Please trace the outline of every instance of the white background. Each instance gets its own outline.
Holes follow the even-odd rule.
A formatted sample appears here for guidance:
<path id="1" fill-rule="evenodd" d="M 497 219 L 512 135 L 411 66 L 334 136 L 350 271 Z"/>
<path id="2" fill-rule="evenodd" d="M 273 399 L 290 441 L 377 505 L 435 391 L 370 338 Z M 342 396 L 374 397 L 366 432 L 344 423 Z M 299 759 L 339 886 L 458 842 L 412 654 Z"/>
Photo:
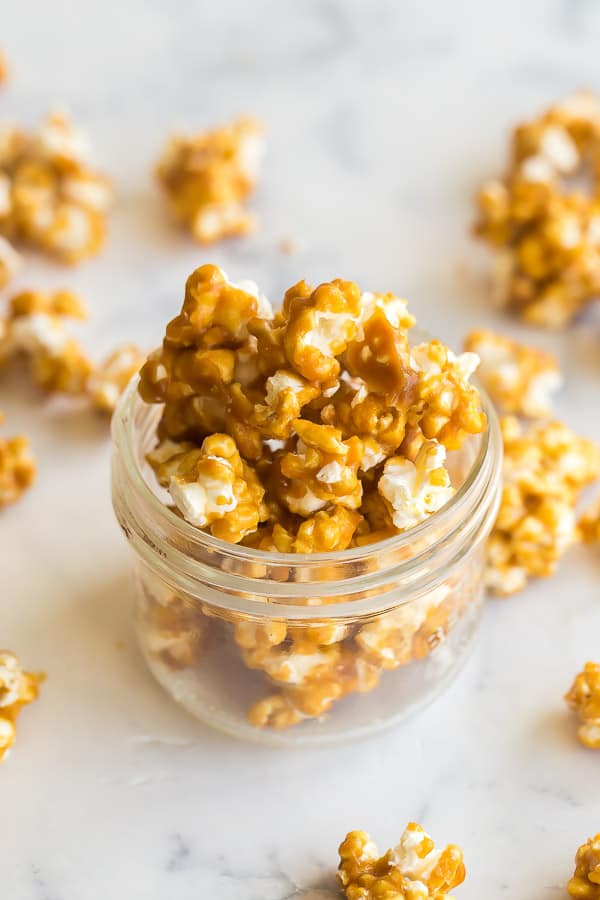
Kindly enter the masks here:
<path id="1" fill-rule="evenodd" d="M 243 2 L 3 2 L 0 15 L 0 40 L 13 66 L 12 82 L 0 95 L 0 117 L 33 126 L 51 105 L 67 105 L 90 136 L 98 163 L 115 177 L 118 197 L 104 254 L 69 271 L 29 259 L 18 286 L 79 288 L 91 307 L 90 321 L 79 332 L 89 350 L 99 354 L 125 338 L 151 348 L 180 303 L 184 277 L 202 261 L 220 262 L 232 278 L 253 277 L 274 302 L 301 276 L 312 282 L 336 276 L 357 279 L 364 289 L 392 290 L 408 297 L 423 326 L 457 346 L 473 324 L 498 324 L 559 353 L 567 379 L 558 411 L 573 426 L 599 439 L 600 327 L 597 310 L 560 335 L 529 332 L 492 309 L 484 277 L 488 256 L 468 238 L 473 190 L 482 178 L 502 168 L 508 126 L 581 85 L 600 87 L 600 7 L 589 0 L 424 3 L 393 0 L 255 0 Z M 0 516 L 0 642 L 49 675 L 40 702 L 22 714 L 16 749 L 0 771 L 0 896 L 9 900 L 276 900 L 296 896 L 326 899 L 335 889 L 336 846 L 349 828 L 367 828 L 383 848 L 393 843 L 408 819 L 420 820 L 437 839 L 462 844 L 470 874 L 457 895 L 465 900 L 553 900 L 564 896 L 576 846 L 600 828 L 600 757 L 580 747 L 561 697 L 585 659 L 600 657 L 600 552 L 573 550 L 558 576 L 507 602 L 489 602 L 475 655 L 449 692 L 409 725 L 353 747 L 294 753 L 241 745 L 210 731 L 177 709 L 146 672 L 130 632 L 127 548 L 113 519 L 109 500 L 107 427 L 76 404 L 45 400 L 15 377 L 2 377 L 0 403 L 7 419 L 4 431 L 26 430 L 39 458 L 39 481 L 22 503 Z M 212 125 L 244 111 L 264 119 L 270 149 L 255 204 L 264 224 L 257 236 L 208 250 L 196 247 L 169 222 L 149 171 L 171 129 Z M 277 246 L 287 236 L 303 242 L 301 254 L 284 257 Z"/>

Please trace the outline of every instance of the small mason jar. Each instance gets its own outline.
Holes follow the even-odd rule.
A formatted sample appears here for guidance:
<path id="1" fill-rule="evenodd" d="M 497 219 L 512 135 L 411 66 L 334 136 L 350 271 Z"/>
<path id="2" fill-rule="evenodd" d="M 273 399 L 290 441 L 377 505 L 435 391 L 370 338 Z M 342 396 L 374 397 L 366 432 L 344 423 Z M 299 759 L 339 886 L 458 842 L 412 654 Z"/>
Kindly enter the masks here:
<path id="1" fill-rule="evenodd" d="M 132 549 L 136 581 L 135 623 L 140 645 L 149 668 L 168 693 L 191 713 L 211 726 L 238 737 L 278 745 L 305 745 L 357 739 L 398 722 L 429 702 L 448 685 L 466 660 L 482 610 L 485 543 L 497 513 L 500 492 L 501 442 L 495 412 L 482 394 L 489 427 L 482 435 L 469 437 L 460 451 L 449 452 L 447 462 L 456 491 L 447 505 L 414 528 L 378 543 L 338 552 L 304 555 L 267 552 L 227 543 L 190 525 L 168 506 L 169 497 L 158 485 L 144 455 L 153 448 L 161 407 L 145 404 L 139 397 L 135 378 L 125 393 L 113 418 L 112 490 L 115 513 Z"/>

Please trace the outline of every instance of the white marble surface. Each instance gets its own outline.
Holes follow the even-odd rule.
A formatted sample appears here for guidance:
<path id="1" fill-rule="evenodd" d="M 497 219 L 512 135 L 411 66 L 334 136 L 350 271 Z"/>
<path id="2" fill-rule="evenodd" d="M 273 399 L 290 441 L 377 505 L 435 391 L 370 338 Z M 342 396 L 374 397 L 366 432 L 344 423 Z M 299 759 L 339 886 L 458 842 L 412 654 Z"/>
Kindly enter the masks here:
<path id="1" fill-rule="evenodd" d="M 68 404 L 44 401 L 10 378 L 0 383 L 0 403 L 11 426 L 29 432 L 40 462 L 39 482 L 24 501 L 1 517 L 0 643 L 16 649 L 29 664 L 49 672 L 41 702 L 23 714 L 16 750 L 0 772 L 0 896 L 5 900 L 274 900 L 333 897 L 337 844 L 350 827 L 366 828 L 387 847 L 408 819 L 423 821 L 434 836 L 463 845 L 470 874 L 457 895 L 465 900 L 561 899 L 577 845 L 600 826 L 600 757 L 579 747 L 561 698 L 579 664 L 600 653 L 600 556 L 588 550 L 573 551 L 558 577 L 507 603 L 489 603 L 476 652 L 452 689 L 414 722 L 359 745 L 297 754 L 238 744 L 206 729 L 176 708 L 146 672 L 130 632 L 128 551 L 112 517 L 108 491 L 108 443 L 104 426 Z M 503 323 L 516 334 L 528 334 L 490 309 L 481 275 L 487 258 L 467 237 L 471 191 L 483 175 L 499 169 L 507 124 L 580 85 L 600 86 L 600 7 L 590 0 L 419 3 L 415 0 L 260 0 L 216 3 L 151 0 L 89 4 L 58 0 L 30 4 L 2 3 L 0 39 L 14 66 L 13 82 L 0 96 L 0 116 L 35 123 L 50 104 L 66 104 L 91 135 L 98 160 L 116 176 L 119 196 L 104 255 L 69 272 L 31 260 L 20 283 L 79 287 L 89 301 L 93 319 L 81 333 L 89 348 L 99 352 L 126 337 L 151 346 L 179 302 L 183 279 L 195 264 L 215 259 L 235 277 L 254 277 L 273 298 L 302 275 L 313 281 L 338 275 L 406 294 L 426 327 L 455 343 L 472 323 Z M 175 125 L 198 126 L 226 119 L 242 110 L 262 116 L 269 134 L 269 157 L 256 204 L 264 223 L 258 236 L 209 251 L 196 248 L 171 228 L 147 172 L 165 136 Z M 600 323 L 593 314 L 563 335 L 539 335 L 539 342 L 561 354 L 568 381 L 559 408 L 571 424 L 599 438 Z M 302 240 L 304 252 L 286 258 L 277 247 L 285 236 Z"/>

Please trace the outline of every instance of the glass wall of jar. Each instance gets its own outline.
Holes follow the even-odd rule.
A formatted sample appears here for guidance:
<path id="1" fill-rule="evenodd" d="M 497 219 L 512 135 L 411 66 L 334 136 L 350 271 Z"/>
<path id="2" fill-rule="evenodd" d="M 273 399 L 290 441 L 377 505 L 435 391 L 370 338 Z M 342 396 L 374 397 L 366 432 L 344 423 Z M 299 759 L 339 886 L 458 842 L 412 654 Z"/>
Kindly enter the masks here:
<path id="1" fill-rule="evenodd" d="M 447 505 L 414 528 L 378 543 L 327 554 L 279 554 L 226 543 L 189 524 L 168 506 L 168 496 L 157 484 L 144 455 L 153 447 L 160 408 L 143 403 L 132 381 L 113 419 L 112 489 L 115 513 L 133 551 L 137 585 L 135 619 L 141 649 L 151 671 L 173 698 L 201 720 L 232 735 L 274 744 L 314 744 L 361 737 L 402 720 L 441 692 L 460 669 L 472 643 L 482 608 L 485 542 L 495 518 L 500 494 L 501 444 L 495 412 L 483 396 L 489 427 L 447 456 L 455 493 Z"/>

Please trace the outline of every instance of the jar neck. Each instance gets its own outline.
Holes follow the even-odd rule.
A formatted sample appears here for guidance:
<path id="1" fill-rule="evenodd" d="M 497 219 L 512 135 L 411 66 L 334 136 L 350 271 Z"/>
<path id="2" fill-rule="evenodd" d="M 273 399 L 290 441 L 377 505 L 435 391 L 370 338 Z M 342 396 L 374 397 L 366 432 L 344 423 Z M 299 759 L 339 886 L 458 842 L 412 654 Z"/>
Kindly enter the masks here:
<path id="1" fill-rule="evenodd" d="M 123 530 L 139 558 L 171 587 L 216 606 L 256 613 L 260 605 L 283 605 L 288 618 L 297 607 L 299 619 L 308 607 L 336 605 L 336 617 L 351 602 L 353 617 L 360 613 L 359 606 L 374 612 L 385 608 L 393 591 L 393 606 L 436 587 L 488 535 L 496 515 L 500 490 L 501 443 L 496 415 L 484 394 L 483 401 L 489 424 L 486 433 L 469 438 L 461 452 L 465 477 L 448 505 L 411 530 L 378 543 L 354 549 L 324 554 L 275 554 L 224 542 L 204 533 L 174 514 L 152 487 L 151 473 L 144 456 L 152 448 L 161 407 L 146 405 L 137 394 L 137 380 L 131 382 L 113 418 L 112 490 L 115 512 Z"/>

